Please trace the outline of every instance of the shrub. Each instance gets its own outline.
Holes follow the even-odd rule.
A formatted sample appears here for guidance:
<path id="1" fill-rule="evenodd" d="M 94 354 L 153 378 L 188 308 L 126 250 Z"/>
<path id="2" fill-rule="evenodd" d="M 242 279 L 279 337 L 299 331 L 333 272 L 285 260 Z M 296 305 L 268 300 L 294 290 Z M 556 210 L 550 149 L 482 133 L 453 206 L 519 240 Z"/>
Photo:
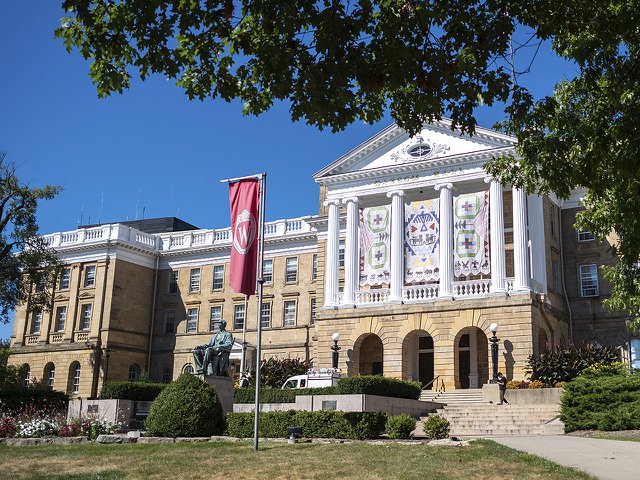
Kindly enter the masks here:
<path id="1" fill-rule="evenodd" d="M 352 412 L 330 411 L 317 411 L 313 412 L 289 410 L 289 411 L 268 412 L 260 414 L 259 436 L 269 438 L 285 438 L 287 426 L 301 426 L 303 436 L 310 438 L 331 438 L 366 439 L 378 437 L 384 429 L 386 414 L 381 412 Z M 248 438 L 253 436 L 254 415 L 251 411 L 246 413 L 230 413 L 227 417 L 227 434 L 235 437 Z"/>
<path id="2" fill-rule="evenodd" d="M 312 364 L 312 360 L 305 360 L 297 358 L 293 359 L 290 358 L 280 359 L 272 357 L 267 360 L 262 360 L 260 368 L 261 385 L 274 388 L 280 388 L 289 377 L 306 373 Z M 255 385 L 255 375 L 251 375 L 251 385 Z"/>
<path id="3" fill-rule="evenodd" d="M 35 419 L 33 420 L 19 424 L 16 434 L 17 436 L 25 438 L 37 437 L 54 436 L 58 434 L 58 426 L 49 420 L 43 419 Z"/>
<path id="4" fill-rule="evenodd" d="M 385 425 L 386 432 L 391 439 L 405 439 L 410 438 L 411 433 L 414 429 L 417 421 L 412 417 L 406 414 L 399 414 L 401 415 L 389 416 Z"/>
<path id="5" fill-rule="evenodd" d="M 296 389 L 261 388 L 260 403 L 294 403 L 297 395 L 327 395 L 336 393 L 336 387 L 323 387 L 321 388 Z M 234 389 L 234 403 L 245 404 L 253 404 L 255 401 L 255 388 L 250 387 L 248 388 L 238 388 Z"/>
<path id="6" fill-rule="evenodd" d="M 450 430 L 450 425 L 449 421 L 445 418 L 439 415 L 431 415 L 424 421 L 423 428 L 424 433 L 430 438 L 433 439 L 439 439 L 448 438 Z"/>
<path id="7" fill-rule="evenodd" d="M 523 384 L 527 382 L 525 382 L 516 380 L 512 380 L 512 381 L 507 382 L 506 388 L 509 389 L 519 389 L 523 388 Z"/>
<path id="8" fill-rule="evenodd" d="M 217 396 L 215 387 L 210 386 L 194 375 L 183 374 L 175 381 L 167 385 L 152 404 L 145 425 L 148 434 L 152 436 L 179 437 L 209 436 L 222 433 L 224 429 L 224 419 L 221 406 Z"/>
<path id="9" fill-rule="evenodd" d="M 530 382 L 529 381 L 528 388 L 531 389 L 539 389 L 544 388 L 545 385 L 539 380 L 534 380 Z"/>
<path id="10" fill-rule="evenodd" d="M 565 425 L 565 431 L 583 430 L 587 429 L 608 430 L 640 429 L 640 375 L 599 375 L 595 376 L 583 375 L 565 385 L 561 397 L 561 419 Z"/>
<path id="11" fill-rule="evenodd" d="M 18 409 L 22 409 L 28 406 L 33 407 L 37 409 L 62 410 L 66 411 L 68 404 L 68 395 L 62 392 L 57 391 L 41 390 L 30 388 L 15 390 L 6 390 L 1 392 L 0 399 L 0 411 L 8 411 Z"/>
<path id="12" fill-rule="evenodd" d="M 566 348 L 558 346 L 539 355 L 531 355 L 528 360 L 528 371 L 531 380 L 539 380 L 546 386 L 552 386 L 561 381 L 570 381 L 580 375 L 583 370 L 594 364 L 609 365 L 619 361 L 619 355 L 616 347 L 607 347 L 588 344 L 579 348 L 573 347 Z"/>
<path id="13" fill-rule="evenodd" d="M 624 363 L 617 361 L 607 365 L 605 364 L 596 363 L 588 367 L 581 372 L 582 376 L 592 377 L 596 377 L 614 375 L 626 375 L 629 373 L 628 368 Z"/>
<path id="14" fill-rule="evenodd" d="M 338 381 L 336 388 L 338 394 L 366 394 L 400 398 L 419 399 L 421 391 L 421 386 L 419 382 L 409 382 L 377 375 L 369 375 L 344 378 Z"/>
<path id="15" fill-rule="evenodd" d="M 100 399 L 123 399 L 137 401 L 154 401 L 167 385 L 160 383 L 152 383 L 145 381 L 130 382 L 128 381 L 110 381 L 105 384 L 102 389 L 100 395 Z"/>
<path id="16" fill-rule="evenodd" d="M 12 418 L 8 416 L 4 416 L 0 418 L 0 438 L 10 437 L 14 436 L 17 429 L 15 424 Z"/>

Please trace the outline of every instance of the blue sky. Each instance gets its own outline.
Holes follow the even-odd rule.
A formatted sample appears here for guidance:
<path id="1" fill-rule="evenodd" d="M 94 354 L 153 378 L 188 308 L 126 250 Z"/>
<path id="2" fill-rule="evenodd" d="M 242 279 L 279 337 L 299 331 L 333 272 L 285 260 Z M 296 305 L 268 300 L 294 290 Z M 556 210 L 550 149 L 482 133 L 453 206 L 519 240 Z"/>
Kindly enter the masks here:
<path id="1" fill-rule="evenodd" d="M 171 82 L 159 77 L 144 82 L 134 81 L 131 90 L 100 100 L 88 76 L 88 64 L 76 53 L 70 55 L 52 34 L 63 14 L 58 1 L 2 0 L 0 6 L 0 148 L 19 168 L 20 178 L 32 185 L 57 184 L 65 188 L 60 195 L 39 208 L 38 217 L 41 233 L 49 233 L 76 229 L 82 214 L 83 223 L 111 222 L 146 217 L 175 216 L 202 228 L 219 228 L 229 225 L 227 187 L 218 180 L 267 171 L 267 220 L 317 214 L 318 190 L 311 177 L 314 173 L 392 122 L 390 116 L 375 126 L 356 124 L 338 134 L 291 122 L 287 106 L 281 103 L 259 118 L 242 116 L 239 102 L 227 103 L 221 100 L 191 101 Z M 538 95 L 546 94 L 563 75 L 572 76 L 573 68 L 560 62 L 543 49 L 526 81 Z M 490 127 L 504 116 L 500 108 L 480 108 L 477 121 L 481 126 Z M 10 326 L 0 325 L 0 338 L 10 337 Z"/>

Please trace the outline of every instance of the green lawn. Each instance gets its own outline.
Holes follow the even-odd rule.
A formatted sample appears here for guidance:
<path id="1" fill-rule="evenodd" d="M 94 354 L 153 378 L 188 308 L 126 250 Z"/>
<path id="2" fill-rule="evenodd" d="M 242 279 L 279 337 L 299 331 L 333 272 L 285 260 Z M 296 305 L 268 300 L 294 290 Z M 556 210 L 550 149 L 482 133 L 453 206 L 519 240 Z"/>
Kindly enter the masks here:
<path id="1" fill-rule="evenodd" d="M 395 443 L 375 444 L 360 443 L 338 444 L 289 444 L 262 442 L 260 452 L 254 452 L 250 443 L 186 443 L 155 445 L 144 444 L 17 447 L 0 446 L 0 479 L 168 479 L 172 480 L 185 479 L 316 479 L 320 480 L 343 479 L 376 480 L 399 479 L 441 480 L 454 479 L 572 479 L 593 479 L 588 475 L 528 454 L 521 453 L 487 440 L 471 442 L 470 447 L 411 445 Z"/>

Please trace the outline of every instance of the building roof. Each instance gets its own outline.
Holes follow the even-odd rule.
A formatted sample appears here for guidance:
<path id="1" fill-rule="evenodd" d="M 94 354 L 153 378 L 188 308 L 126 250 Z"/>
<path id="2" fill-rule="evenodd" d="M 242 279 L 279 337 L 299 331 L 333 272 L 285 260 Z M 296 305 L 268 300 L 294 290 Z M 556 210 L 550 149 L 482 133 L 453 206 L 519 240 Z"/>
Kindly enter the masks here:
<path id="1" fill-rule="evenodd" d="M 199 230 L 199 227 L 195 226 L 176 217 L 161 217 L 159 218 L 153 218 L 129 221 L 111 222 L 109 223 L 117 223 L 131 227 L 148 234 L 164 233 L 173 232 L 193 230 Z M 81 227 L 85 228 L 96 227 L 103 224 L 95 224 L 93 225 L 84 225 Z"/>

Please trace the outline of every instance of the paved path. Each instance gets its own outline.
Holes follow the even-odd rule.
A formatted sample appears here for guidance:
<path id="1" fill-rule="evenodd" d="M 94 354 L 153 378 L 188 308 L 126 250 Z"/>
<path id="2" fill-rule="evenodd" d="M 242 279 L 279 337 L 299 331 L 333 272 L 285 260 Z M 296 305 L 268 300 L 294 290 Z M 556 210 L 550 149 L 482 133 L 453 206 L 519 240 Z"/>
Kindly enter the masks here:
<path id="1" fill-rule="evenodd" d="M 617 480 L 636 479 L 640 478 L 640 442 L 612 440 L 576 437 L 564 435 L 556 436 L 502 437 L 495 437 L 490 439 L 506 446 L 542 457 L 559 464 L 582 470 L 603 480 Z"/>

